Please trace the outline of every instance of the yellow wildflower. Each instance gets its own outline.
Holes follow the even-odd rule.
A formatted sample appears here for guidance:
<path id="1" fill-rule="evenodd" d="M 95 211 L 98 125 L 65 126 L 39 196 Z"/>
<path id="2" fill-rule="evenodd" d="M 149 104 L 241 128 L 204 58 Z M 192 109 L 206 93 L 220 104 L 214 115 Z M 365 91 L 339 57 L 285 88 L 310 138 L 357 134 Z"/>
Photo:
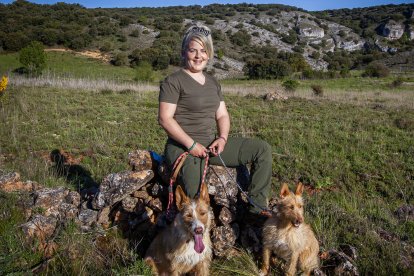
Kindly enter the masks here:
<path id="1" fill-rule="evenodd" d="M 3 76 L 0 82 L 0 93 L 6 90 L 8 82 L 8 78 L 5 76 Z"/>

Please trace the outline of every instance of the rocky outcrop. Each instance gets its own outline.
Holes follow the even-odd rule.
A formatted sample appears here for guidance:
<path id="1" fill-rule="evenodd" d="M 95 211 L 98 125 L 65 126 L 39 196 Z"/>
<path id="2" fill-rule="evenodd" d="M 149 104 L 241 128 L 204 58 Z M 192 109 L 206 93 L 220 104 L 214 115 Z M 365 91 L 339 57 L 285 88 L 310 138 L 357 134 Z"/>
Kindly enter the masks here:
<path id="1" fill-rule="evenodd" d="M 325 35 L 324 29 L 321 28 L 316 25 L 315 25 L 308 23 L 300 22 L 297 26 L 298 31 L 301 36 L 309 38 L 323 38 Z"/>
<path id="2" fill-rule="evenodd" d="M 380 27 L 381 35 L 385 37 L 390 40 L 395 40 L 401 38 L 404 33 L 404 26 L 394 21 L 390 20 L 390 21 L 384 24 Z"/>

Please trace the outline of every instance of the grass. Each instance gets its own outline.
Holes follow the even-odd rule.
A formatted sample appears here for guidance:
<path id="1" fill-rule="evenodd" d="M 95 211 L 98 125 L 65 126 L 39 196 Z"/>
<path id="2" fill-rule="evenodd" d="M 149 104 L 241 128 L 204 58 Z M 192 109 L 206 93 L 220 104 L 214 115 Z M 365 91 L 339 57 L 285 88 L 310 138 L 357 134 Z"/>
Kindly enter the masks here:
<path id="1" fill-rule="evenodd" d="M 352 78 L 336 80 L 300 81 L 301 87 L 286 101 L 265 102 L 258 96 L 280 86 L 275 81 L 222 81 L 227 104 L 232 120 L 231 135 L 263 138 L 273 147 L 273 194 L 277 193 L 282 182 L 292 183 L 300 181 L 315 189 L 314 193 L 306 195 L 306 218 L 314 229 L 323 251 L 346 244 L 356 246 L 359 256 L 356 264 L 361 274 L 389 275 L 408 274 L 413 270 L 414 222 L 397 220 L 395 212 L 401 205 L 414 204 L 414 102 L 411 75 L 398 88 L 387 86 L 393 78 L 385 80 Z M 9 100 L 0 105 L 0 168 L 4 171 L 18 171 L 24 179 L 34 180 L 47 186 L 66 186 L 77 190 L 79 183 L 67 181 L 51 173 L 46 157 L 55 149 L 64 149 L 79 156 L 89 151 L 80 164 L 98 184 L 107 174 L 127 169 L 127 153 L 136 149 L 151 149 L 161 153 L 166 139 L 165 133 L 157 124 L 157 93 L 153 91 L 139 92 L 130 90 L 126 93 L 111 89 L 75 89 L 11 84 L 8 89 Z M 50 261 L 46 274 L 140 274 L 149 275 L 149 271 L 131 245 L 115 231 L 106 233 L 110 239 L 104 239 L 98 247 L 91 235 L 80 235 L 74 225 L 69 225 L 58 234 L 59 253 Z M 30 245 L 23 243 L 18 226 L 25 220 L 20 207 L 21 197 L 15 194 L 0 194 L 0 274 L 28 273 L 42 261 L 43 256 L 33 253 Z M 258 260 L 242 250 L 238 257 L 228 260 L 215 260 L 212 267 L 213 275 L 253 275 L 257 273 Z M 81 68 L 77 76 L 75 58 L 68 57 L 67 65 L 52 69 L 61 74 L 84 77 L 88 68 L 97 68 L 103 64 L 76 65 Z M 90 72 L 90 77 L 113 77 L 130 68 L 109 67 L 112 71 L 104 69 L 98 73 Z M 0 72 L 15 62 L 10 55 L 1 55 Z M 310 87 L 313 83 L 324 88 L 324 96 L 314 97 Z M 131 77 L 126 75 L 124 81 Z"/>

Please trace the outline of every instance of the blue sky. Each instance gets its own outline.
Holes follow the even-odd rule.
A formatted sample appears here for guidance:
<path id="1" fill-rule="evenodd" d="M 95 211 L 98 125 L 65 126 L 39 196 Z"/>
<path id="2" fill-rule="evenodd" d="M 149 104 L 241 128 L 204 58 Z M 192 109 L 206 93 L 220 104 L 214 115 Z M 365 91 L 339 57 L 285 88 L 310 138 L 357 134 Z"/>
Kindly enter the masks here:
<path id="1" fill-rule="evenodd" d="M 182 6 L 195 5 L 206 5 L 214 3 L 229 4 L 245 3 L 260 4 L 265 4 L 272 3 L 283 4 L 298 7 L 310 11 L 332 9 L 349 8 L 366 7 L 380 5 L 391 4 L 414 3 L 414 0 L 410 0 L 406 1 L 402 0 L 393 1 L 387 0 L 314 0 L 293 0 L 271 1 L 255 1 L 251 0 L 239 1 L 204 0 L 192 1 L 173 0 L 169 1 L 165 0 L 98 0 L 73 0 L 68 1 L 62 0 L 57 1 L 49 0 L 28 0 L 31 2 L 41 4 L 53 4 L 57 2 L 78 3 L 85 7 L 90 8 L 103 7 L 101 8 L 116 7 L 150 7 L 171 6 L 184 5 Z M 0 3 L 8 4 L 13 2 L 13 0 L 0 0 Z"/>

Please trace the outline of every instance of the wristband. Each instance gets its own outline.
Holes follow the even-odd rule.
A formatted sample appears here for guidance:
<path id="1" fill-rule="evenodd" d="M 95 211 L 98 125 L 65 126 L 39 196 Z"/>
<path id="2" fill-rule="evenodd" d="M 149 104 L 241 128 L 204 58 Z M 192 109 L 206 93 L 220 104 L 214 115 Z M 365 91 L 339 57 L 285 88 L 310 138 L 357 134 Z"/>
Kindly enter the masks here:
<path id="1" fill-rule="evenodd" d="M 194 149 L 197 143 L 195 140 L 194 142 L 190 148 L 188 148 L 188 152 L 189 152 Z"/>
<path id="2" fill-rule="evenodd" d="M 222 139 L 226 142 L 224 143 L 227 143 L 227 139 L 222 136 L 221 136 L 216 139 Z"/>

